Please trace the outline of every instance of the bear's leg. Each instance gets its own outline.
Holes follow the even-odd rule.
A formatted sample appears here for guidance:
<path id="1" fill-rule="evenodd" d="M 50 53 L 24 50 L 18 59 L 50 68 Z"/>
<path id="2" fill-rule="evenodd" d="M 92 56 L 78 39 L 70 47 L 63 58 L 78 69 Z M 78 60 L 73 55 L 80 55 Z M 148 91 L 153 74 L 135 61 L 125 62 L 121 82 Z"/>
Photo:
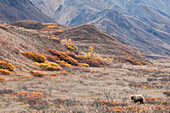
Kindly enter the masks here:
<path id="1" fill-rule="evenodd" d="M 143 99 L 138 100 L 140 101 L 140 104 L 144 104 Z"/>

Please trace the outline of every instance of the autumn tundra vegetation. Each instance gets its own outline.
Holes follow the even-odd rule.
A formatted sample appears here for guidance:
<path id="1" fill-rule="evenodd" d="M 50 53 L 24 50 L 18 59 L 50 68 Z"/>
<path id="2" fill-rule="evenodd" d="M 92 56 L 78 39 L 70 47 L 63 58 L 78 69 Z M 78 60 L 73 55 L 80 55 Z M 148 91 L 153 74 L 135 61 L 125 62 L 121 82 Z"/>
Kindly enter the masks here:
<path id="1" fill-rule="evenodd" d="M 53 23 L 43 23 L 45 27 L 40 30 L 34 30 L 6 24 L 1 24 L 0 31 L 0 42 L 0 48 L 2 52 L 0 52 L 0 112 L 4 113 L 9 112 L 54 112 L 77 113 L 101 113 L 99 112 L 106 113 L 148 113 L 152 112 L 154 113 L 169 112 L 170 108 L 168 92 L 169 92 L 169 78 L 170 74 L 169 67 L 169 59 L 162 60 L 150 61 L 143 56 L 138 54 L 133 54 L 134 50 L 130 49 L 128 52 L 129 47 L 122 45 L 123 47 L 112 56 L 102 53 L 108 50 L 100 51 L 95 50 L 103 47 L 98 48 L 94 45 L 88 46 L 81 48 L 74 40 L 75 36 L 80 32 L 71 32 L 70 37 L 67 37 L 67 33 L 71 30 L 75 30 L 75 28 L 69 28 Z M 131 95 L 135 95 L 139 94 L 143 95 L 142 99 L 132 98 L 136 102 L 131 102 Z M 102 34 L 102 36 L 110 37 L 110 35 Z M 117 44 L 123 44 L 115 39 Z M 85 34 L 90 34 L 91 30 L 88 33 L 86 30 Z M 84 31 L 84 27 L 81 32 L 80 36 Z M 95 31 L 101 33 L 94 28 L 93 32 Z M 127 51 L 123 51 L 125 47 Z"/>

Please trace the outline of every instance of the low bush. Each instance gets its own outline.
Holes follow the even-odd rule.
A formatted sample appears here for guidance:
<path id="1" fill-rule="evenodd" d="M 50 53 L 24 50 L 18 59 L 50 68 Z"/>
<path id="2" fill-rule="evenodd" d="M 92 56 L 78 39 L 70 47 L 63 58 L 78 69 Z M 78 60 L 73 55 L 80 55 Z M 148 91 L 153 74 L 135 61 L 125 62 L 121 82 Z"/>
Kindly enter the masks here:
<path id="1" fill-rule="evenodd" d="M 69 56 L 67 53 L 58 51 L 52 49 L 48 49 L 49 52 L 54 55 L 58 57 L 59 59 L 60 57 L 61 62 L 63 60 L 68 63 L 75 66 L 78 66 L 78 64 L 77 60 Z"/>
<path id="2" fill-rule="evenodd" d="M 60 60 L 61 62 L 62 60 L 74 66 L 83 66 L 83 65 L 87 67 L 88 67 L 88 65 L 91 67 L 100 67 L 105 66 L 104 62 L 98 59 L 95 59 L 87 57 L 78 57 L 80 56 L 73 54 L 75 53 L 69 53 L 57 51 L 52 49 L 48 49 L 48 50 L 52 55 L 57 56 Z M 54 60 L 56 58 L 53 58 L 53 62 Z M 58 62 L 60 61 L 56 61 L 54 62 Z M 52 58 L 51 59 L 52 61 Z M 82 64 L 83 63 L 85 64 Z"/>
<path id="3" fill-rule="evenodd" d="M 76 50 L 77 49 L 76 46 L 70 45 L 65 45 L 68 50 Z"/>
<path id="4" fill-rule="evenodd" d="M 4 61 L 0 61 L 0 69 L 6 69 L 10 71 L 14 71 L 14 66 L 10 63 Z"/>
<path id="5" fill-rule="evenodd" d="M 36 70 L 32 71 L 30 71 L 31 74 L 36 77 L 43 77 L 47 75 L 47 73 L 39 72 Z"/>
<path id="6" fill-rule="evenodd" d="M 55 30 L 57 31 L 53 31 L 53 35 L 59 35 L 63 33 L 63 30 Z"/>
<path id="7" fill-rule="evenodd" d="M 65 67 L 72 67 L 72 65 L 62 60 L 63 61 L 57 60 L 56 59 L 56 63 L 60 64 L 60 66 Z"/>
<path id="8" fill-rule="evenodd" d="M 8 75 L 12 73 L 8 70 L 6 69 L 0 69 L 0 74 L 4 75 Z"/>
<path id="9" fill-rule="evenodd" d="M 41 63 L 36 62 L 32 64 L 37 65 L 43 70 L 50 71 L 57 71 L 61 70 L 61 69 L 60 65 L 57 64 L 53 62 L 49 62 Z"/>
<path id="10" fill-rule="evenodd" d="M 49 75 L 51 76 L 58 76 L 58 74 L 54 73 L 52 74 Z"/>
<path id="11" fill-rule="evenodd" d="M 79 66 L 88 67 L 89 67 L 89 64 L 83 63 L 79 63 Z"/>
<path id="12" fill-rule="evenodd" d="M 15 65 L 15 67 L 20 68 L 18 69 L 22 70 L 22 66 L 20 65 Z"/>
<path id="13" fill-rule="evenodd" d="M 46 60 L 46 58 L 42 55 L 35 52 L 29 51 L 25 51 L 27 52 L 22 52 L 22 54 L 28 58 L 40 63 L 44 63 Z"/>
<path id="14" fill-rule="evenodd" d="M 91 67 L 103 67 L 105 64 L 100 60 L 95 60 L 91 58 L 81 57 L 77 60 L 81 63 L 85 63 L 89 65 Z"/>
<path id="15" fill-rule="evenodd" d="M 46 54 L 45 56 L 47 60 L 51 62 L 55 62 L 57 60 L 61 60 L 56 56 L 54 56 Z"/>
<path id="16" fill-rule="evenodd" d="M 56 37 L 52 37 L 53 40 L 59 43 L 61 43 L 61 40 Z"/>
<path id="17" fill-rule="evenodd" d="M 77 55 L 74 53 L 68 52 L 67 54 L 71 57 L 77 60 L 79 58 L 78 55 Z"/>
<path id="18" fill-rule="evenodd" d="M 71 67 L 73 65 L 66 63 L 68 62 L 62 61 L 64 60 L 60 61 L 60 60 L 57 56 L 51 55 L 45 55 L 47 60 L 51 62 L 57 63 L 58 64 L 63 67 Z"/>

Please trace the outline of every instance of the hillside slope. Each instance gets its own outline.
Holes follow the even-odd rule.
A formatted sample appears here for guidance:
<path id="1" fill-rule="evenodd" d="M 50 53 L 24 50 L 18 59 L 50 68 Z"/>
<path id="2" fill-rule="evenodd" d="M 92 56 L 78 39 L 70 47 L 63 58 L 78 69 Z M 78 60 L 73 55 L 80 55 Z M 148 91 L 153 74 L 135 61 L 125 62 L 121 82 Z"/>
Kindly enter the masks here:
<path id="1" fill-rule="evenodd" d="M 113 112 L 109 109 L 110 107 L 117 112 L 130 112 L 130 113 L 138 111 L 151 112 L 168 112 L 170 108 L 168 99 L 169 93 L 170 59 L 152 61 L 154 61 L 154 65 L 144 57 L 136 53 L 133 49 L 119 41 L 113 36 L 107 33 L 101 31 L 92 25 L 83 25 L 75 27 L 70 27 L 59 25 L 55 23 L 38 23 L 34 21 L 28 21 L 23 21 L 17 22 L 12 25 L 4 24 L 0 24 L 0 102 L 0 112 L 10 113 L 11 112 L 41 112 L 43 113 L 51 111 L 59 113 L 61 112 L 68 113 L 76 112 L 89 113 L 95 113 L 99 111 L 104 113 L 109 112 Z M 147 105 L 133 103 L 129 98 L 135 93 L 145 95 Z M 38 31 L 36 24 L 47 25 Z M 108 101 L 108 97 L 114 97 L 113 101 Z M 103 58 L 108 58 L 109 62 L 104 62 Z M 97 53 L 102 57 L 98 57 Z M 26 27 L 24 28 L 18 26 L 20 26 Z"/>
<path id="2" fill-rule="evenodd" d="M 3 20 L 7 22 L 14 22 L 20 20 L 34 20 L 42 22 L 56 22 L 53 20 L 49 17 L 42 13 L 38 8 L 34 7 L 34 5 L 28 0 L 0 0 L 0 20 Z"/>
<path id="3" fill-rule="evenodd" d="M 16 65 L 21 65 L 28 68 L 33 66 L 30 60 L 26 59 L 21 53 L 27 51 L 32 51 L 43 54 L 49 54 L 48 49 L 56 49 L 54 50 L 69 52 L 67 51 L 71 51 L 66 48 L 66 46 L 52 38 L 49 37 L 49 29 L 46 34 L 43 29 L 42 31 L 37 30 L 21 28 L 9 25 L 1 25 L 0 32 L 1 30 L 0 37 L 1 50 L 0 53 L 0 60 L 4 60 L 12 63 Z M 93 26 L 91 25 L 86 25 L 75 27 L 68 27 L 57 25 L 54 30 L 62 29 L 64 31 L 62 34 L 55 36 L 61 39 L 63 39 L 68 38 L 73 40 L 73 42 L 79 49 L 78 53 L 81 55 L 84 55 L 82 51 L 86 52 L 90 51 L 88 50 L 89 46 L 93 46 L 94 47 L 94 51 L 99 54 L 103 57 L 108 57 L 115 58 L 115 60 L 122 62 L 134 64 L 139 64 L 136 62 L 140 62 L 143 64 L 151 64 L 146 58 L 138 54 L 132 49 L 118 40 L 113 36 L 109 34 L 105 33 L 102 32 Z"/>

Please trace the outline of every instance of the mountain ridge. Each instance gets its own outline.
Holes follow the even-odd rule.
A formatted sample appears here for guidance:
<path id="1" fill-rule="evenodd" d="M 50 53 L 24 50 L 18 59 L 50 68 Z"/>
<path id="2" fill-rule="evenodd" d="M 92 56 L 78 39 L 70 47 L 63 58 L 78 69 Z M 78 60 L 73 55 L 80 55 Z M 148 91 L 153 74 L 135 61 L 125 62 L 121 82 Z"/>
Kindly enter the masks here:
<path id="1" fill-rule="evenodd" d="M 45 0 L 31 0 L 35 6 L 39 7 L 42 11 L 47 13 L 49 9 L 48 6 L 51 6 L 53 13 L 52 17 L 58 22 L 62 24 L 72 26 L 76 26 L 84 24 L 92 24 L 94 25 L 103 31 L 110 33 L 116 36 L 119 40 L 123 41 L 127 44 L 134 48 L 138 48 L 150 53 L 168 56 L 170 55 L 170 33 L 169 35 L 170 29 L 170 21 L 169 14 L 170 10 L 169 2 L 168 0 L 161 1 L 161 0 L 156 1 L 138 0 L 133 0 L 129 1 L 125 0 L 117 1 L 119 0 L 96 0 L 98 1 L 90 0 L 85 1 L 81 0 L 73 0 L 75 1 L 67 0 L 52 0 L 48 2 Z M 39 4 L 39 2 L 43 3 L 44 5 Z M 53 6 L 49 5 L 53 2 Z"/>
<path id="2" fill-rule="evenodd" d="M 0 3 L 0 20 L 2 20 L 8 22 L 14 22 L 20 20 L 34 20 L 42 22 L 55 22 L 54 20 L 44 14 L 43 13 L 41 10 L 34 6 L 30 0 L 21 0 L 23 1 L 17 0 L 1 0 Z"/>

